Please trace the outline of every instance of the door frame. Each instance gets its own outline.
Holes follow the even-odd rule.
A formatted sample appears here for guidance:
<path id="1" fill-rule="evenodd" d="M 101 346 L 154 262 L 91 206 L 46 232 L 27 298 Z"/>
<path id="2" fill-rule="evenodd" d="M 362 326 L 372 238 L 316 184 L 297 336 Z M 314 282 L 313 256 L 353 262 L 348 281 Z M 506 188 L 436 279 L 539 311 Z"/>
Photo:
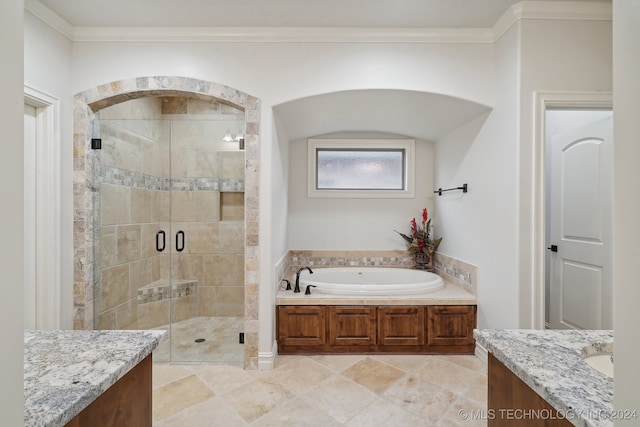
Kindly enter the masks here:
<path id="1" fill-rule="evenodd" d="M 36 329 L 61 329 L 62 284 L 61 275 L 62 270 L 61 219 L 61 138 L 59 122 L 60 103 L 58 99 L 31 87 L 24 85 L 24 103 L 36 108 Z"/>
<path id="2" fill-rule="evenodd" d="M 533 326 L 537 329 L 545 329 L 545 255 L 546 251 L 545 230 L 546 226 L 545 209 L 545 187 L 546 181 L 545 172 L 547 167 L 545 159 L 546 153 L 545 146 L 546 142 L 545 133 L 546 128 L 545 113 L 548 108 L 564 108 L 569 109 L 594 108 L 613 109 L 613 96 L 611 92 L 564 92 L 560 91 L 548 92 L 539 91 L 534 94 L 535 103 L 534 114 L 535 171 L 534 194 L 534 216 L 533 281 L 534 285 L 533 294 Z"/>

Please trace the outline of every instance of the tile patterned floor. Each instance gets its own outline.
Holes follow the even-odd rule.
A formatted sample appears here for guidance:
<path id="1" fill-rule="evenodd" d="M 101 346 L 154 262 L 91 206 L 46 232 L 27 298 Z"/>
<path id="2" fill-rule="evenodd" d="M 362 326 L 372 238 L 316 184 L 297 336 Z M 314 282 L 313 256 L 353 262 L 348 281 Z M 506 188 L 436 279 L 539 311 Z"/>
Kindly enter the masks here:
<path id="1" fill-rule="evenodd" d="M 244 363 L 244 345 L 239 344 L 239 333 L 244 330 L 244 317 L 215 317 L 201 316 L 174 323 L 171 327 L 167 325 L 157 328 L 167 330 L 169 338 L 154 351 L 154 362 L 187 363 L 222 363 L 240 365 Z M 196 343 L 195 339 L 204 339 L 203 342 Z"/>
<path id="2" fill-rule="evenodd" d="M 486 426 L 486 421 L 466 419 L 460 414 L 486 411 L 487 393 L 487 366 L 474 356 L 459 356 L 333 355 L 329 356 L 279 356 L 273 371 L 246 371 L 236 365 L 174 365 L 155 363 L 153 369 L 153 427 L 317 426 L 390 427 L 434 426 L 439 427 L 462 426 Z"/>

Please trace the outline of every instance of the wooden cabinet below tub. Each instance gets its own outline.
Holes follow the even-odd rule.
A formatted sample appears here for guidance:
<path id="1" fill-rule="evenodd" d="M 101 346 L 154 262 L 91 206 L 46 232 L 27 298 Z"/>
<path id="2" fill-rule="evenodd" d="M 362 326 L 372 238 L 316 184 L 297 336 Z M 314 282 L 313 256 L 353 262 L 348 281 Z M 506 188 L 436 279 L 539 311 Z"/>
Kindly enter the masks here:
<path id="1" fill-rule="evenodd" d="M 278 349 L 279 354 L 385 353 L 406 354 L 442 354 L 446 353 L 473 354 L 475 347 L 475 342 L 472 334 L 476 324 L 476 305 L 402 306 L 337 306 L 325 305 L 311 306 L 279 305 L 277 309 L 276 321 Z"/>
<path id="2" fill-rule="evenodd" d="M 450 349 L 459 350 L 467 349 L 469 352 L 473 352 L 475 347 L 475 341 L 473 338 L 473 330 L 476 326 L 476 306 L 445 306 L 429 306 L 427 312 L 427 346 L 434 349 L 435 353 L 439 347 L 444 352 L 449 352 Z"/>

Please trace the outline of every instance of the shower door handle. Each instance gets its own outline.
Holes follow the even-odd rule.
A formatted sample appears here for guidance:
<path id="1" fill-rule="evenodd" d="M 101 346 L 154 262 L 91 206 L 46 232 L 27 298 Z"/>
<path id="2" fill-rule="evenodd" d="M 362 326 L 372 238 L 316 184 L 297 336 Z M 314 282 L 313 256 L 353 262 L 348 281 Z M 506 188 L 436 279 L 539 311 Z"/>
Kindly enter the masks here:
<path id="1" fill-rule="evenodd" d="M 158 252 L 162 252 L 165 250 L 166 246 L 166 235 L 164 231 L 165 230 L 161 230 L 156 233 L 156 249 Z"/>
<path id="2" fill-rule="evenodd" d="M 184 231 L 180 230 L 176 233 L 176 250 L 177 252 L 181 252 L 184 250 L 185 246 L 185 235 Z"/>

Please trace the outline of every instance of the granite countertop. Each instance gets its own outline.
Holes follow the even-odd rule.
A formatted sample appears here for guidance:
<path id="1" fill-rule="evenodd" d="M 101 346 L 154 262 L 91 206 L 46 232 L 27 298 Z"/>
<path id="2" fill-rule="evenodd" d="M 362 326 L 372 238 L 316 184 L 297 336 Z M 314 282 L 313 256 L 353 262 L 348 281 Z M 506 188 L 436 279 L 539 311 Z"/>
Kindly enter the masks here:
<path id="1" fill-rule="evenodd" d="M 280 286 L 276 296 L 276 305 L 473 305 L 477 304 L 477 300 L 475 296 L 456 286 L 446 281 L 444 288 L 434 291 L 421 294 L 411 295 L 401 295 L 393 297 L 387 296 L 358 296 L 336 295 L 316 293 L 309 295 L 305 295 L 303 290 L 299 293 L 295 293 L 291 290 L 287 291 L 283 285 Z"/>
<path id="2" fill-rule="evenodd" d="M 52 426 L 63 426 L 73 418 L 153 351 L 166 337 L 166 331 L 159 330 L 147 331 L 91 331 L 69 330 L 24 331 L 24 425 L 29 427 Z"/>
<path id="3" fill-rule="evenodd" d="M 613 425 L 612 419 L 615 415 L 613 404 L 613 380 L 590 366 L 582 359 L 581 352 L 584 347 L 595 343 L 600 344 L 613 342 L 613 331 L 545 330 L 486 330 L 474 330 L 476 341 L 537 393 L 562 414 L 567 414 L 566 418 L 574 425 L 600 427 Z"/>

